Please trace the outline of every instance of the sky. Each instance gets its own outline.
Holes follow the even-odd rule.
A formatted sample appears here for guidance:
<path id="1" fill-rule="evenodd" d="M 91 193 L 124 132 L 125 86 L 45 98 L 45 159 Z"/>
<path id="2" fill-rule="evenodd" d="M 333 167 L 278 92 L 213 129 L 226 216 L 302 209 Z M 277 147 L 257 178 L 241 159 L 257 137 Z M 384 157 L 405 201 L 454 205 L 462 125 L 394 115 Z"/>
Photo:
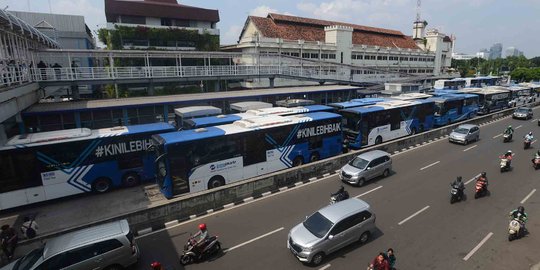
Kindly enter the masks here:
<path id="1" fill-rule="evenodd" d="M 488 48 L 495 43 L 503 43 L 503 56 L 505 48 L 514 47 L 524 51 L 526 57 L 540 56 L 540 15 L 540 0 L 423 0 L 421 10 L 421 18 L 428 22 L 428 29 L 435 28 L 446 34 L 455 36 L 455 52 L 473 54 L 483 48 Z M 343 22 L 398 30 L 407 35 L 412 35 L 412 23 L 416 17 L 416 0 L 302 0 L 296 1 L 282 0 L 178 0 L 182 4 L 219 10 L 220 18 L 218 25 L 221 35 L 221 44 L 232 44 L 236 43 L 248 15 L 265 16 L 270 12 Z M 90 29 L 95 30 L 105 26 L 104 0 L 0 0 L 0 8 L 10 10 L 83 15 Z"/>

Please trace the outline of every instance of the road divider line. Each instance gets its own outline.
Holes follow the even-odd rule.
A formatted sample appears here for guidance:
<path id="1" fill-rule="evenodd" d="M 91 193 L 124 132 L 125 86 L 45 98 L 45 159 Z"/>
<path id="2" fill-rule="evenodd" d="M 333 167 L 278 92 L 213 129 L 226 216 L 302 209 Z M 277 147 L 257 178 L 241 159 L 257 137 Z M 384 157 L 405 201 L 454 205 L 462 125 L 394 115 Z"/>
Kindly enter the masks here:
<path id="1" fill-rule="evenodd" d="M 227 252 L 229 252 L 233 250 L 241 247 L 263 238 L 267 236 L 271 235 L 280 231 L 284 229 L 284 227 L 282 227 L 277 229 L 262 235 L 245 242 L 242 243 L 232 247 L 222 251 Z"/>
<path id="2" fill-rule="evenodd" d="M 538 120 L 539 119 L 535 119 L 531 120 L 531 122 L 534 122 Z"/>
<path id="3" fill-rule="evenodd" d="M 465 261 L 467 261 L 474 253 L 480 249 L 480 248 L 493 234 L 491 231 L 488 235 L 485 236 L 483 240 L 468 253 L 463 259 Z"/>
<path id="4" fill-rule="evenodd" d="M 478 146 L 479 145 L 474 145 L 468 148 L 463 150 L 463 152 L 465 152 L 474 148 Z"/>
<path id="5" fill-rule="evenodd" d="M 384 186 L 381 186 L 377 187 L 368 191 L 365 192 L 359 195 L 355 196 L 355 198 L 358 198 L 365 195 L 377 190 L 383 187 Z"/>
<path id="6" fill-rule="evenodd" d="M 400 225 L 401 225 L 414 217 L 426 210 L 430 207 L 429 205 L 425 207 L 408 217 L 403 220 L 402 221 L 397 224 Z"/>
<path id="7" fill-rule="evenodd" d="M 515 128 L 516 129 L 518 129 L 522 127 L 522 125 L 520 125 Z"/>
<path id="8" fill-rule="evenodd" d="M 331 267 L 331 264 L 328 264 L 324 266 L 320 268 L 318 269 L 320 270 L 325 270 Z"/>
<path id="9" fill-rule="evenodd" d="M 533 189 L 520 203 L 520 204 L 524 204 L 536 191 L 536 189 Z"/>
<path id="10" fill-rule="evenodd" d="M 437 164 L 441 162 L 439 161 L 437 161 L 424 167 L 420 168 L 420 172 L 421 171 Z"/>
<path id="11" fill-rule="evenodd" d="M 470 179 L 466 182 L 464 184 L 466 185 L 473 181 L 477 179 L 481 174 L 477 174 L 477 175 Z"/>
<path id="12" fill-rule="evenodd" d="M 504 134 L 499 134 L 495 136 L 492 138 L 494 139 L 503 135 Z"/>

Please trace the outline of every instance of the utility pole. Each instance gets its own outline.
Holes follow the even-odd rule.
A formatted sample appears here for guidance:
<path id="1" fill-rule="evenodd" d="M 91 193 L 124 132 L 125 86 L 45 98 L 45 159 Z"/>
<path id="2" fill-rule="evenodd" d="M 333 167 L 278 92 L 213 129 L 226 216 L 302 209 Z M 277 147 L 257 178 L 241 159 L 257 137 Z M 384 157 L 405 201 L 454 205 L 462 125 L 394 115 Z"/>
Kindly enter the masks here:
<path id="1" fill-rule="evenodd" d="M 419 22 L 421 18 L 421 0 L 417 0 L 416 13 L 416 21 Z"/>

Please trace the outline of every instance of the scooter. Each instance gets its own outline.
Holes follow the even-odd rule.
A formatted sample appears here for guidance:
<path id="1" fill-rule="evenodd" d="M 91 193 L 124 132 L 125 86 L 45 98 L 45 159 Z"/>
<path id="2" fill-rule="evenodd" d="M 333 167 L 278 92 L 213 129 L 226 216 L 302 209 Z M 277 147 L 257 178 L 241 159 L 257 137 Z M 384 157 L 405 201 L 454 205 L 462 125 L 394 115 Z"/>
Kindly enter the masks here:
<path id="1" fill-rule="evenodd" d="M 536 170 L 540 168 L 540 158 L 536 157 L 532 159 L 533 167 Z"/>
<path id="2" fill-rule="evenodd" d="M 183 253 L 180 257 L 180 264 L 185 265 L 192 263 L 196 261 L 201 260 L 215 254 L 221 250 L 221 245 L 219 241 L 217 236 L 212 236 L 208 238 L 207 243 L 203 250 L 201 254 L 195 250 L 195 247 L 197 242 L 191 235 L 184 247 Z"/>
<path id="3" fill-rule="evenodd" d="M 482 197 L 486 195 L 487 195 L 487 184 L 484 184 L 478 181 L 477 180 L 475 187 L 475 199 Z"/>
<path id="4" fill-rule="evenodd" d="M 524 149 L 529 149 L 531 145 L 531 140 L 529 139 L 525 139 L 523 145 L 524 145 Z"/>
<path id="5" fill-rule="evenodd" d="M 344 200 L 349 199 L 349 194 L 348 192 L 344 190 L 343 192 L 339 192 L 332 194 L 331 195 L 330 200 L 330 204 L 333 204 Z"/>
<path id="6" fill-rule="evenodd" d="M 508 227 L 509 233 L 508 240 L 511 241 L 523 237 L 524 233 L 523 227 L 521 221 L 517 218 L 513 218 L 510 222 Z"/>
<path id="7" fill-rule="evenodd" d="M 512 141 L 512 134 L 510 133 L 504 133 L 503 136 L 503 143 L 506 143 Z"/>
<path id="8" fill-rule="evenodd" d="M 501 156 L 500 159 L 501 159 L 500 164 L 500 172 L 502 173 L 511 170 L 511 161 L 507 158 L 505 156 Z"/>
<path id="9" fill-rule="evenodd" d="M 450 199 L 450 203 L 452 204 L 458 201 L 460 201 L 464 198 L 462 198 L 462 194 L 460 194 L 458 185 L 453 185 L 451 182 L 450 187 L 451 185 L 450 195 L 451 193 Z"/>

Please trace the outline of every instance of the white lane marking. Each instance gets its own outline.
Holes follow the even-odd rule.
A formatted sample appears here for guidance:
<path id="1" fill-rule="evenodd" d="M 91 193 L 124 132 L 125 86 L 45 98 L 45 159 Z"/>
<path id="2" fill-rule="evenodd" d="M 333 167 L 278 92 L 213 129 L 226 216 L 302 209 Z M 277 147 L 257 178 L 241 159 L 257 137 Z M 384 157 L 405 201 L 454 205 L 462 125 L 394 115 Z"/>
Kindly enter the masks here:
<path id="1" fill-rule="evenodd" d="M 539 119 L 535 119 L 531 120 L 531 122 L 534 122 L 538 120 Z"/>
<path id="2" fill-rule="evenodd" d="M 530 143 L 533 144 L 538 140 L 534 140 Z"/>
<path id="3" fill-rule="evenodd" d="M 430 206 L 428 205 L 410 216 L 398 223 L 398 225 L 401 225 L 411 219 L 419 214 L 424 211 L 427 210 Z"/>
<path id="4" fill-rule="evenodd" d="M 466 185 L 478 178 L 480 175 L 481 174 L 478 174 L 466 182 L 464 184 Z"/>
<path id="5" fill-rule="evenodd" d="M 381 186 L 377 187 L 371 190 L 365 192 L 359 195 L 355 196 L 355 198 L 358 198 L 365 195 L 377 190 L 383 187 L 384 186 Z"/>
<path id="6" fill-rule="evenodd" d="M 320 268 L 318 269 L 320 270 L 325 270 L 331 267 L 331 264 L 328 264 L 324 266 Z"/>
<path id="7" fill-rule="evenodd" d="M 439 161 L 437 161 L 424 167 L 420 168 L 420 172 L 421 171 L 437 164 L 441 162 Z"/>
<path id="8" fill-rule="evenodd" d="M 536 189 L 533 189 L 520 203 L 520 204 L 524 204 L 536 191 Z"/>
<path id="9" fill-rule="evenodd" d="M 478 146 L 479 145 L 474 145 L 468 148 L 463 150 L 463 152 L 465 152 L 474 148 Z"/>
<path id="10" fill-rule="evenodd" d="M 267 236 L 271 235 L 284 229 L 284 227 L 282 227 L 277 229 L 260 236 L 257 237 L 245 242 L 232 247 L 222 251 L 225 252 L 229 252 L 233 250 L 241 247 L 248 244 L 258 240 Z"/>
<path id="11" fill-rule="evenodd" d="M 466 261 L 482 246 L 493 234 L 491 231 L 485 238 L 475 247 L 462 259 L 465 261 Z"/>
<path id="12" fill-rule="evenodd" d="M 303 185 L 290 188 L 286 188 L 286 190 L 282 191 L 247 202 L 231 207 L 209 214 L 198 217 L 195 215 L 191 215 L 189 220 L 187 220 L 176 225 L 171 226 L 167 228 L 159 229 L 147 234 L 135 237 L 135 239 L 143 238 L 149 236 L 171 229 L 190 223 L 221 213 L 234 209 L 248 205 L 252 203 L 260 201 L 263 199 L 269 198 L 295 190 L 301 188 L 317 183 L 321 181 L 329 179 L 338 175 L 334 174 L 327 177 L 321 178 L 317 180 L 309 182 Z"/>
<path id="13" fill-rule="evenodd" d="M 495 136 L 492 138 L 494 139 L 503 135 L 504 134 L 499 134 Z"/>
<path id="14" fill-rule="evenodd" d="M 518 129 L 522 127 L 522 125 L 520 125 L 515 128 L 516 129 Z"/>

